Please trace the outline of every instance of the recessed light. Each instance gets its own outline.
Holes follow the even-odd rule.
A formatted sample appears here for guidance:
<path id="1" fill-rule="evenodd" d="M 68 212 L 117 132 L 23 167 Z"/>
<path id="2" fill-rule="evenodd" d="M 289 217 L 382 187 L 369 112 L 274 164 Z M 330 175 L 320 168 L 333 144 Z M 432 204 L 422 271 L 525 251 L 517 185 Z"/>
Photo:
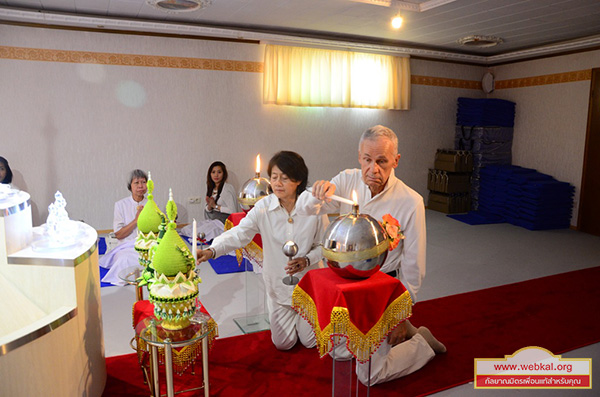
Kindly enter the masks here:
<path id="1" fill-rule="evenodd" d="M 147 0 L 148 4 L 154 7 L 164 11 L 173 13 L 194 11 L 205 7 L 211 4 L 213 2 L 210 0 Z"/>
<path id="2" fill-rule="evenodd" d="M 457 40 L 458 43 L 465 46 L 481 48 L 490 47 L 495 46 L 503 42 L 503 39 L 494 36 L 472 35 Z"/>

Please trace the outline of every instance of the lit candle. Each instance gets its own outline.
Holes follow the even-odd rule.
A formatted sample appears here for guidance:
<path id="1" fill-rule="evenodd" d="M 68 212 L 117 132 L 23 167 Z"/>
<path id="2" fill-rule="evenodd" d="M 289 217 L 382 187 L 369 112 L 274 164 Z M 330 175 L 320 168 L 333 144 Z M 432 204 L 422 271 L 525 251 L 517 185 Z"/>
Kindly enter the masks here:
<path id="1" fill-rule="evenodd" d="M 256 158 L 256 173 L 255 177 L 258 178 L 260 178 L 260 154 L 258 154 Z"/>
<path id="2" fill-rule="evenodd" d="M 192 254 L 195 261 L 197 257 L 197 223 L 195 219 L 193 219 L 192 236 Z"/>
<path id="3" fill-rule="evenodd" d="M 352 209 L 353 215 L 358 215 L 359 207 L 358 203 L 357 194 L 355 190 L 353 190 L 352 195 L 353 204 L 352 205 Z"/>

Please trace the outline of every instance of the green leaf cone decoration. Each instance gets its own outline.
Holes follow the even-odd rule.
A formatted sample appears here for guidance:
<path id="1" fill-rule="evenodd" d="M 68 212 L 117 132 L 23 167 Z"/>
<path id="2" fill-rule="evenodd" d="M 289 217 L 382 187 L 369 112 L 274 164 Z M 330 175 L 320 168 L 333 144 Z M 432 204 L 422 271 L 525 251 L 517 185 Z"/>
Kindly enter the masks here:
<path id="1" fill-rule="evenodd" d="M 148 200 L 140 214 L 138 218 L 137 225 L 139 231 L 146 234 L 152 231 L 157 235 L 159 231 L 159 227 L 162 222 L 161 216 L 162 212 L 154 200 L 152 192 L 154 188 L 154 184 L 149 173 L 149 179 L 147 183 L 149 193 L 148 196 Z"/>
<path id="2" fill-rule="evenodd" d="M 175 220 L 177 216 L 177 207 L 174 201 L 170 198 L 166 206 L 166 210 L 168 218 L 170 222 L 169 223 L 168 228 L 172 229 L 176 228 Z"/>
<path id="3" fill-rule="evenodd" d="M 170 197 L 166 210 L 170 221 L 167 230 L 161 240 L 154 248 L 152 259 L 152 265 L 156 273 L 165 275 L 168 277 L 174 277 L 180 272 L 186 274 L 195 267 L 195 262 L 186 244 L 181 238 L 175 229 L 176 227 L 174 220 L 177 215 L 177 208 L 172 198 L 172 193 Z"/>

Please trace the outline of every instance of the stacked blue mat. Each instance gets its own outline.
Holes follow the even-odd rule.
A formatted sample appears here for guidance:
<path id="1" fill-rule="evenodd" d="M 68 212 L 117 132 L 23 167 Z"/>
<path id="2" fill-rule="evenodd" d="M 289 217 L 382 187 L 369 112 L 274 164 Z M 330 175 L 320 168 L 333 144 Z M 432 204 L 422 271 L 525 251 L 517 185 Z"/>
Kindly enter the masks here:
<path id="1" fill-rule="evenodd" d="M 560 182 L 548 175 L 531 170 L 531 172 L 523 172 L 515 173 L 510 177 L 507 205 L 509 209 L 505 215 L 507 222 L 533 230 L 569 228 L 573 205 L 574 187 L 565 182 Z"/>
<path id="2" fill-rule="evenodd" d="M 469 224 L 477 224 L 506 222 L 532 230 L 560 229 L 569 227 L 573 206 L 574 187 L 568 183 L 559 181 L 548 175 L 540 173 L 532 169 L 515 166 L 501 165 L 497 166 L 488 166 L 481 169 L 481 179 L 478 211 L 461 216 L 450 216 Z"/>
<path id="3" fill-rule="evenodd" d="M 514 127 L 515 103 L 510 101 L 500 99 L 470 98 L 458 97 L 457 120 L 457 125 L 470 126 L 489 126 Z"/>

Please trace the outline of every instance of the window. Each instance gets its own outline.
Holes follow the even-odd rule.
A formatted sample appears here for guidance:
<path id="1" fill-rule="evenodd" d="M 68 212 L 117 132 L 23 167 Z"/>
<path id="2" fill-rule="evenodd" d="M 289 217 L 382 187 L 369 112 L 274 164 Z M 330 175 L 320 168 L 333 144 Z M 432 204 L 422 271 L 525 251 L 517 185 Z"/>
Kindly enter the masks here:
<path id="1" fill-rule="evenodd" d="M 409 58 L 377 54 L 272 45 L 267 45 L 265 51 L 263 93 L 263 102 L 267 104 L 302 106 L 346 107 L 358 107 L 409 110 L 410 96 L 410 73 Z"/>

